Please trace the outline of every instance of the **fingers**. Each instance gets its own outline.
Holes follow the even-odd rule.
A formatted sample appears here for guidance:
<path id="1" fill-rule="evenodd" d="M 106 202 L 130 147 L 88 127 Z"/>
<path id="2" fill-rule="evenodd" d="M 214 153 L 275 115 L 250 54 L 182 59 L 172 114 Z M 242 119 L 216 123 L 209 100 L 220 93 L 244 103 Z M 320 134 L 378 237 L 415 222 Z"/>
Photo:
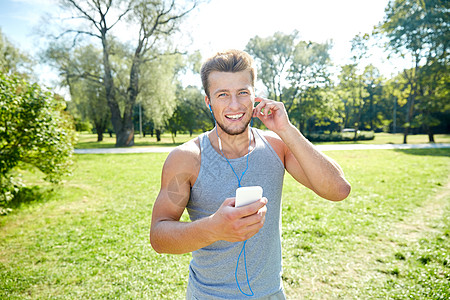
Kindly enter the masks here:
<path id="1" fill-rule="evenodd" d="M 231 197 L 233 198 L 228 198 L 223 202 L 222 206 L 233 206 L 234 208 L 235 202 L 235 197 Z"/>
<path id="2" fill-rule="evenodd" d="M 234 228 L 236 231 L 235 241 L 243 241 L 248 239 L 258 233 L 263 226 L 265 222 L 265 216 L 267 211 L 267 207 L 265 205 L 256 211 L 258 212 L 242 218 L 236 223 Z"/>
<path id="3" fill-rule="evenodd" d="M 267 210 L 266 204 L 269 201 L 264 197 L 248 205 L 240 207 L 234 207 L 235 199 L 234 197 L 232 198 L 227 198 L 222 204 L 218 211 L 213 215 L 217 222 L 217 230 L 219 238 L 217 239 L 226 240 L 232 242 L 242 241 L 246 240 L 254 235 L 263 227 Z"/>
<path id="4" fill-rule="evenodd" d="M 239 226 L 247 227 L 248 232 L 252 230 L 251 228 L 255 227 L 254 225 L 260 229 L 264 223 L 267 210 L 267 198 L 264 197 L 259 200 L 251 204 L 241 207 L 235 209 L 240 210 L 240 215 L 241 215 L 240 219 Z"/>
<path id="5" fill-rule="evenodd" d="M 283 104 L 280 102 L 276 102 L 272 100 L 257 97 L 256 99 L 255 97 L 255 102 L 259 102 L 259 104 L 255 107 L 253 115 L 253 117 L 262 117 L 260 116 L 266 117 L 272 114 L 279 109 L 281 108 L 278 106 Z"/>
<path id="6" fill-rule="evenodd" d="M 252 215 L 258 212 L 261 208 L 265 207 L 268 201 L 266 197 L 262 197 L 262 198 L 250 204 L 241 207 L 235 208 L 238 209 L 238 213 L 237 213 L 239 218 L 244 218 L 244 217 Z"/>

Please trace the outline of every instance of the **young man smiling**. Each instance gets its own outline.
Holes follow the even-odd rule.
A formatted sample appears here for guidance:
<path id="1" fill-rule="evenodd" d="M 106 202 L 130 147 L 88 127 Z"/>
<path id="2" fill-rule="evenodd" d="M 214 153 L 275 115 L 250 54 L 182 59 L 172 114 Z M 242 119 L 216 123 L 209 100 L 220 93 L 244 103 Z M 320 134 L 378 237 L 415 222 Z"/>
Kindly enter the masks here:
<path id="1" fill-rule="evenodd" d="M 214 129 L 174 149 L 167 158 L 162 171 L 161 188 L 153 208 L 150 238 L 152 246 L 158 253 L 192 253 L 186 299 L 246 299 L 250 296 L 255 299 L 285 299 L 281 277 L 281 195 L 285 169 L 299 182 L 325 199 L 336 201 L 345 199 L 350 192 L 350 186 L 338 164 L 317 150 L 290 122 L 283 103 L 256 97 L 254 91 L 256 72 L 252 58 L 243 51 L 232 50 L 218 53 L 203 64 L 201 73 L 203 86 L 206 94 L 205 103 L 213 115 L 216 125 Z M 235 207 L 235 193 L 237 186 L 262 186 L 264 197 L 253 203 L 242 207 Z M 270 131 L 262 131 L 249 127 L 252 117 L 259 118 Z M 179 222 L 185 207 L 188 211 L 191 222 Z"/>

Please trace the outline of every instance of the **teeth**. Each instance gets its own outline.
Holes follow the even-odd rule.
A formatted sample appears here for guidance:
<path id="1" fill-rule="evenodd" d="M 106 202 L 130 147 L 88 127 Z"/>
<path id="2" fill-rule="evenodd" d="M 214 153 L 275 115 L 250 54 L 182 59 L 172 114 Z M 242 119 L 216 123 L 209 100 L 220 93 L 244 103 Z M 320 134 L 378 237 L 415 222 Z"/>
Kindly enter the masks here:
<path id="1" fill-rule="evenodd" d="M 242 117 L 243 116 L 243 112 L 242 114 L 232 115 L 226 115 L 227 118 L 236 120 Z"/>

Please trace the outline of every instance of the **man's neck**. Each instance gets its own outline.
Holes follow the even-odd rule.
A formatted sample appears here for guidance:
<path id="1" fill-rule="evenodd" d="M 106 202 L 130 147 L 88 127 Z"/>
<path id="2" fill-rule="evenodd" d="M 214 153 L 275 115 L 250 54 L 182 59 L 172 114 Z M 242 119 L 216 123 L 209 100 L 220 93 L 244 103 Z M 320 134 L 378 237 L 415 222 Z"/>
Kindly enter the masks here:
<path id="1" fill-rule="evenodd" d="M 224 154 L 227 158 L 232 159 L 241 157 L 245 155 L 249 152 L 249 140 L 251 137 L 251 148 L 254 148 L 253 133 L 249 138 L 250 127 L 247 127 L 243 133 L 236 135 L 230 135 L 225 132 L 219 127 L 216 134 L 216 128 L 214 128 L 209 137 L 211 142 L 213 146 L 219 153 Z M 222 152 L 219 147 L 219 143 L 217 134 L 221 140 Z"/>

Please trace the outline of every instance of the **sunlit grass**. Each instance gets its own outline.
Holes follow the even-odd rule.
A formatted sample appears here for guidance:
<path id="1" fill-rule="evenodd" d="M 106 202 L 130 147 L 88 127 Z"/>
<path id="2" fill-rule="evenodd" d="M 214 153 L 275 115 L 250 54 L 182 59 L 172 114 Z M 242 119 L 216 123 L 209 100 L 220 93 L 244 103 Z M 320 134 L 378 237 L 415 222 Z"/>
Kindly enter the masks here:
<path id="1" fill-rule="evenodd" d="M 352 186 L 352 193 L 346 201 L 334 203 L 319 198 L 305 188 L 301 188 L 290 176 L 286 177 L 283 195 L 283 235 L 284 283 L 289 299 L 383 299 L 424 298 L 447 299 L 450 274 L 450 213 L 449 206 L 448 181 L 450 170 L 450 149 L 433 149 L 429 150 L 407 150 L 339 151 L 327 153 L 341 164 Z M 0 299 L 184 299 L 190 255 L 160 255 L 152 250 L 148 241 L 152 205 L 159 190 L 161 168 L 167 154 L 100 155 L 78 155 L 75 173 L 58 188 L 43 184 L 37 174 L 25 173 L 25 181 L 42 185 L 34 193 L 43 195 L 16 207 L 10 215 L 0 217 Z M 447 298 L 435 297 L 439 292 Z"/>
<path id="2" fill-rule="evenodd" d="M 141 136 L 138 134 L 135 135 L 134 140 L 135 145 L 132 147 L 153 146 L 176 146 L 184 143 L 191 139 L 200 133 L 195 133 L 191 136 L 188 134 L 179 133 L 174 137 L 169 133 L 165 133 L 161 135 L 161 141 L 157 142 L 155 134 L 153 137 L 151 135 Z M 77 143 L 76 148 L 80 149 L 101 148 L 114 148 L 116 141 L 115 134 L 111 138 L 108 133 L 103 136 L 103 141 L 97 143 L 97 136 L 98 135 L 84 132 L 82 132 L 77 134 Z"/>

